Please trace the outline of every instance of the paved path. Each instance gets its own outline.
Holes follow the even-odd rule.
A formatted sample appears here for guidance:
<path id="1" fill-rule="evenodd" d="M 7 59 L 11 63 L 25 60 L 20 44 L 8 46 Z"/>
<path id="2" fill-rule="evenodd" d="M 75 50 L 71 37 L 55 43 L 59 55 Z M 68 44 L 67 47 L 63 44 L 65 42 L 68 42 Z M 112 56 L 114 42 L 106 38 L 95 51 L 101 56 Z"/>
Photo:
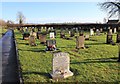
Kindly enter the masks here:
<path id="1" fill-rule="evenodd" d="M 2 47 L 0 47 L 0 49 L 3 49 L 1 50 L 0 51 L 0 64 L 2 63 L 2 67 L 1 64 L 0 66 L 0 83 L 2 79 L 3 84 L 5 82 L 15 82 L 19 83 L 19 79 L 18 66 L 17 62 L 16 49 L 13 35 L 13 31 L 12 30 L 8 30 L 7 33 L 3 36 L 4 37 L 0 39 L 0 45 L 2 45 Z"/>

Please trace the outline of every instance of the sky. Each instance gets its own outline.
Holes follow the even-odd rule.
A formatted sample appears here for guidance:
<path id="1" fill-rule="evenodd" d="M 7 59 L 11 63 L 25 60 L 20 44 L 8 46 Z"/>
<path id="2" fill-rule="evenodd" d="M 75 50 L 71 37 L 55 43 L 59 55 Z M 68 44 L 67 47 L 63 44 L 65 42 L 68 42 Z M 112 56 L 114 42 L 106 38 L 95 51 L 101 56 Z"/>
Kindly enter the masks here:
<path id="1" fill-rule="evenodd" d="M 6 21 L 8 20 L 12 20 L 15 23 L 17 23 L 17 13 L 21 11 L 26 18 L 25 22 L 28 23 L 61 23 L 68 22 L 85 23 L 93 23 L 100 22 L 102 23 L 104 18 L 107 18 L 107 13 L 99 8 L 101 7 L 99 6 L 98 5 L 99 2 L 1 2 L 0 4 L 2 4 L 2 8 L 0 10 L 2 10 L 2 13 L 0 15 L 0 19 L 2 19 Z"/>

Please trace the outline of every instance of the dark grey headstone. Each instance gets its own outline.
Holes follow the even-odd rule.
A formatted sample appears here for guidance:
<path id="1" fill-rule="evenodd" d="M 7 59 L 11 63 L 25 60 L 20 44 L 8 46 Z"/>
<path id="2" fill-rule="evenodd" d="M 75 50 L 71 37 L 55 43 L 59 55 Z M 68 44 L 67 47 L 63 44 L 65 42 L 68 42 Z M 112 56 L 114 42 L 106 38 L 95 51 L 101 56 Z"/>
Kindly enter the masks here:
<path id="1" fill-rule="evenodd" d="M 112 39 L 112 35 L 110 31 L 107 35 L 107 44 L 110 44 L 113 40 Z"/>

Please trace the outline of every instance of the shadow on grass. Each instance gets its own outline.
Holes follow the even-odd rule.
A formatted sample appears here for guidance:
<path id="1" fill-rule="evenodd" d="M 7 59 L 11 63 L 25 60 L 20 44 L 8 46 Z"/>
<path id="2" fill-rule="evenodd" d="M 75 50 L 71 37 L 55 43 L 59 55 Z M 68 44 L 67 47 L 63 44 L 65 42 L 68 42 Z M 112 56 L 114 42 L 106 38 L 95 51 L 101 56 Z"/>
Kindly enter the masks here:
<path id="1" fill-rule="evenodd" d="M 78 69 L 72 68 L 70 66 L 70 71 L 74 73 L 74 76 L 76 76 L 80 75 L 80 71 L 79 73 Z"/>
<path id="2" fill-rule="evenodd" d="M 84 45 L 103 45 L 107 43 L 105 43 L 87 43 Z"/>
<path id="3" fill-rule="evenodd" d="M 119 58 L 116 57 L 114 58 L 107 58 L 95 59 L 85 59 L 88 61 L 78 62 L 72 62 L 69 64 L 78 64 L 85 63 L 83 64 L 90 63 L 117 63 L 117 59 Z"/>
<path id="4" fill-rule="evenodd" d="M 44 77 L 48 78 L 52 78 L 50 74 L 48 73 L 42 72 L 38 72 L 33 71 L 29 72 L 24 72 L 21 74 L 26 75 L 31 75 L 31 74 L 44 76 Z"/>
<path id="5" fill-rule="evenodd" d="M 19 43 L 17 44 L 29 45 L 29 43 Z"/>
<path id="6" fill-rule="evenodd" d="M 62 46 L 57 48 L 75 48 L 76 45 L 68 45 L 66 46 Z"/>
<path id="7" fill-rule="evenodd" d="M 95 39 L 94 39 L 90 39 L 90 41 L 99 41 Z"/>
<path id="8" fill-rule="evenodd" d="M 119 58 L 117 57 L 112 57 L 110 58 L 104 58 L 92 59 L 85 59 L 88 60 L 103 60 L 101 61 L 106 60 L 117 60 Z"/>
<path id="9" fill-rule="evenodd" d="M 34 48 L 34 49 L 27 50 L 21 49 L 17 49 L 21 51 L 25 51 L 38 52 L 46 52 L 45 49 L 41 48 L 43 49 L 38 48 Z"/>

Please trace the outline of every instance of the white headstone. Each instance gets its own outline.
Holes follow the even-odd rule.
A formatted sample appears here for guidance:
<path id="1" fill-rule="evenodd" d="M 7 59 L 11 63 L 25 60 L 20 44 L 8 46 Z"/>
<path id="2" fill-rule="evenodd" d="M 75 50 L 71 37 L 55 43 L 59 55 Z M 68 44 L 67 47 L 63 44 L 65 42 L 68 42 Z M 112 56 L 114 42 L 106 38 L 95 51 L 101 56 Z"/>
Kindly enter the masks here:
<path id="1" fill-rule="evenodd" d="M 112 35 L 112 29 L 109 29 L 109 31 Z"/>
<path id="2" fill-rule="evenodd" d="M 54 32 L 50 32 L 50 38 L 52 39 L 56 38 L 54 36 Z"/>
<path id="3" fill-rule="evenodd" d="M 100 33 L 99 29 L 96 29 L 96 35 L 100 35 Z"/>
<path id="4" fill-rule="evenodd" d="M 69 35 L 71 33 L 69 30 Z"/>
<path id="5" fill-rule="evenodd" d="M 90 35 L 94 35 L 94 33 L 93 29 L 90 29 Z"/>
<path id="6" fill-rule="evenodd" d="M 116 28 L 114 28 L 114 33 L 116 33 Z"/>
<path id="7" fill-rule="evenodd" d="M 66 78 L 70 76 L 73 76 L 73 74 L 69 69 L 70 60 L 69 55 L 68 53 L 58 52 L 59 53 L 54 53 L 53 56 L 53 70 L 51 75 L 53 79 Z"/>

